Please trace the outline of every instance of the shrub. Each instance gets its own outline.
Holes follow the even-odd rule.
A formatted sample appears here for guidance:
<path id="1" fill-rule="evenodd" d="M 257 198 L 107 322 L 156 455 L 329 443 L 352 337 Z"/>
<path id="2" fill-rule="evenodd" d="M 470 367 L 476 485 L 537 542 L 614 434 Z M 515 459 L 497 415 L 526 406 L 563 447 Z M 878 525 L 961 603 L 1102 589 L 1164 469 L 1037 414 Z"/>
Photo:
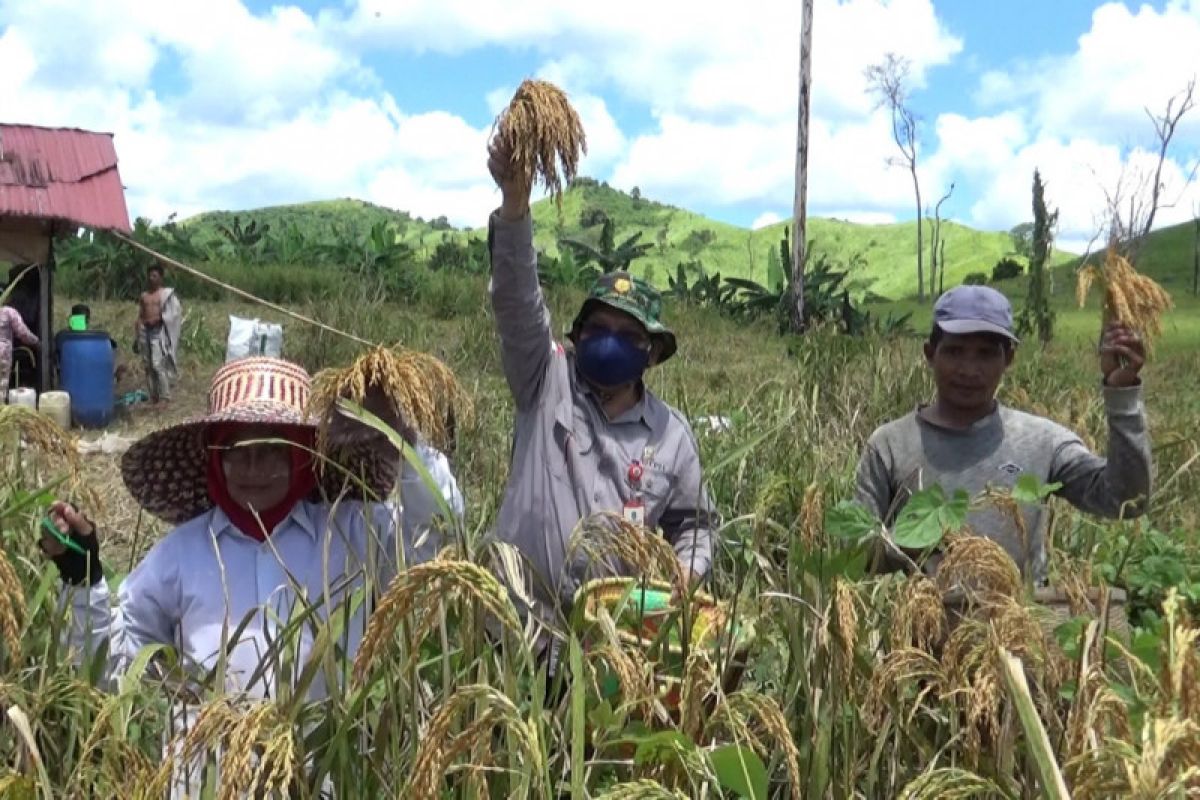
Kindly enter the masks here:
<path id="1" fill-rule="evenodd" d="M 962 285 L 986 285 L 988 282 L 988 277 L 985 273 L 979 272 L 973 272 L 965 276 L 962 282 Z"/>
<path id="2" fill-rule="evenodd" d="M 1024 267 L 1021 263 L 1010 257 L 1004 257 L 997 262 L 993 268 L 991 278 L 992 282 L 1002 281 L 1018 277 L 1022 275 L 1024 271 Z"/>

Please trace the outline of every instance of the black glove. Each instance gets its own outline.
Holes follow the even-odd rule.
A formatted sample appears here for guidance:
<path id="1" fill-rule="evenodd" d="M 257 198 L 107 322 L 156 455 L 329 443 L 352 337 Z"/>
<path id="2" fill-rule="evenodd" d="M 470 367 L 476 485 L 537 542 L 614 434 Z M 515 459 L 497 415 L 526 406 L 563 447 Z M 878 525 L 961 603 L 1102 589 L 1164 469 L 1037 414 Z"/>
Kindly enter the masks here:
<path id="1" fill-rule="evenodd" d="M 61 554 L 52 557 L 64 582 L 73 585 L 84 585 L 95 586 L 103 577 L 99 551 L 99 540 L 93 526 L 93 533 L 85 537 L 72 530 L 65 534 L 83 549 L 83 554 L 67 546 Z"/>

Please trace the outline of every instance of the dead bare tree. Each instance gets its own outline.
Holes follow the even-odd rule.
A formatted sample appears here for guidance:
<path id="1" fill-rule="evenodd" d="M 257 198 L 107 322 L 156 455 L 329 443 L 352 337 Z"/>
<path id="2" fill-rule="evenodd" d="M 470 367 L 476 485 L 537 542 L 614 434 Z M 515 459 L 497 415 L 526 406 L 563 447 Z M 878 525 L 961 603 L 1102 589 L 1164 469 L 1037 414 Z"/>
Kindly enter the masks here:
<path id="1" fill-rule="evenodd" d="M 1194 93 L 1197 79 L 1193 76 L 1184 90 L 1168 99 L 1164 112 L 1161 116 L 1156 116 L 1147 108 L 1143 108 L 1154 126 L 1159 145 L 1157 162 L 1151 189 L 1151 197 L 1148 212 L 1139 236 L 1143 238 L 1150 232 L 1160 203 L 1160 195 L 1163 188 L 1161 174 L 1167 151 L 1180 121 L 1195 105 Z"/>
<path id="2" fill-rule="evenodd" d="M 1162 113 L 1157 115 L 1148 108 L 1143 108 L 1154 128 L 1157 141 L 1155 166 L 1152 172 L 1125 166 L 1112 190 L 1105 189 L 1106 211 L 1106 236 L 1111 245 L 1120 248 L 1132 261 L 1152 228 L 1159 210 L 1173 207 L 1195 178 L 1200 166 L 1200 160 L 1188 171 L 1176 197 L 1166 201 L 1163 196 L 1166 187 L 1162 177 L 1170 146 L 1182 119 L 1196 107 L 1196 76 L 1181 90 L 1169 98 Z"/>
<path id="3" fill-rule="evenodd" d="M 941 217 L 940 210 L 942 206 L 951 196 L 956 185 L 952 181 L 948 190 L 935 205 L 932 226 L 930 257 L 930 292 L 931 298 L 940 295 L 940 286 L 944 286 L 944 241 L 941 237 Z"/>
<path id="4" fill-rule="evenodd" d="M 904 166 L 910 173 L 914 187 L 917 228 L 917 268 L 918 300 L 925 300 L 921 195 L 917 169 L 918 165 L 918 121 L 908 104 L 908 78 L 911 65 L 909 60 L 894 53 L 887 53 L 881 63 L 867 67 L 865 71 L 868 92 L 876 97 L 876 108 L 887 107 L 890 113 L 893 139 L 900 152 L 900 156 L 888 159 L 888 164 Z"/>

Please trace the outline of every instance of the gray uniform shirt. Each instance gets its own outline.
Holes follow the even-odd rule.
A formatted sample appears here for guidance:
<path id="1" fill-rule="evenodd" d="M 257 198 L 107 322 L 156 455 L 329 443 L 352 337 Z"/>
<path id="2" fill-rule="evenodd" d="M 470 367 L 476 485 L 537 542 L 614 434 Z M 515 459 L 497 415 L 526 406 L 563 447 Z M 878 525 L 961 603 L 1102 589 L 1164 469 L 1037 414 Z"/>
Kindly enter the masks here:
<path id="1" fill-rule="evenodd" d="M 914 492 L 938 484 L 949 494 L 961 488 L 974 496 L 987 488 L 1010 489 L 1022 473 L 1031 473 L 1044 483 L 1062 483 L 1057 493 L 1083 511 L 1107 517 L 1133 517 L 1143 512 L 1150 491 L 1152 463 L 1141 386 L 1103 389 L 1109 431 L 1107 460 L 1090 452 L 1075 433 L 1050 420 L 998 405 L 994 412 L 966 429 L 947 429 L 931 423 L 919 414 L 919 409 L 874 431 L 865 448 L 857 470 L 857 499 L 889 526 Z M 991 506 L 972 511 L 967 522 L 975 531 L 1000 543 L 1022 569 L 1031 568 L 1034 581 L 1041 583 L 1046 577 L 1045 533 L 1048 521 L 1045 507 L 1024 506 L 1022 510 L 1028 535 L 1025 543 L 1013 517 Z M 936 557 L 926 565 L 930 572 L 936 568 Z"/>
<path id="2" fill-rule="evenodd" d="M 502 366 L 516 405 L 515 434 L 510 477 L 498 516 L 496 536 L 519 549 L 533 571 L 535 598 L 568 606 L 587 565 L 579 565 L 579 552 L 571 552 L 571 566 L 566 564 L 571 537 L 581 519 L 598 512 L 619 512 L 636 494 L 627 476 L 633 460 L 642 462 L 644 473 L 640 489 L 647 527 L 662 529 L 683 567 L 703 576 L 710 566 L 715 512 L 703 483 L 696 441 L 684 417 L 646 390 L 636 407 L 611 420 L 576 372 L 573 355 L 553 339 L 550 318 L 539 286 L 530 218 L 510 223 L 493 214 L 488 227 L 492 267 L 490 294 L 501 345 Z"/>

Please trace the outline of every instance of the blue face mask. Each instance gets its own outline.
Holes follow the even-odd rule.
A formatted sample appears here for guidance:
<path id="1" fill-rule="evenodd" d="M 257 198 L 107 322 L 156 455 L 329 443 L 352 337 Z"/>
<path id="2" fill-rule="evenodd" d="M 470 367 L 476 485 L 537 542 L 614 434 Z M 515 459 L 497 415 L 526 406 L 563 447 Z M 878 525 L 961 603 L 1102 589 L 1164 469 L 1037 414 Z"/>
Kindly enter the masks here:
<path id="1" fill-rule="evenodd" d="M 584 378 L 601 387 L 617 387 L 640 379 L 649 362 L 649 352 L 622 335 L 609 331 L 595 333 L 580 339 L 576 346 L 578 366 Z"/>

